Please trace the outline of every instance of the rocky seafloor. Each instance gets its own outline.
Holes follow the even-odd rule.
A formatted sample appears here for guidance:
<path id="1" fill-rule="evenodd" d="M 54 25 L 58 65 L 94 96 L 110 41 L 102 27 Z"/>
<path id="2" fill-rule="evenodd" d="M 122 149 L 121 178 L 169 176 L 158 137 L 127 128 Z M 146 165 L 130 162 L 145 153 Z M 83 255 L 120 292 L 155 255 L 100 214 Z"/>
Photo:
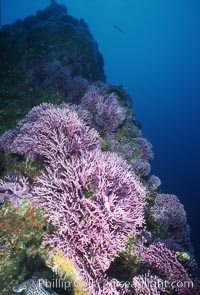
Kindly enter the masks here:
<path id="1" fill-rule="evenodd" d="M 161 180 L 156 176 L 151 174 L 151 162 L 153 158 L 152 146 L 143 136 L 140 125 L 135 118 L 131 99 L 122 86 L 116 86 L 106 83 L 103 67 L 103 59 L 85 21 L 76 19 L 69 15 L 66 7 L 52 1 L 48 7 L 32 16 L 3 27 L 0 32 L 1 53 L 0 88 L 0 225 L 0 269 L 1 295 L 20 294 L 65 294 L 120 295 L 124 294 L 147 295 L 165 294 L 192 295 L 200 294 L 199 268 L 195 259 L 190 239 L 190 231 L 185 210 L 177 197 L 161 190 Z"/>

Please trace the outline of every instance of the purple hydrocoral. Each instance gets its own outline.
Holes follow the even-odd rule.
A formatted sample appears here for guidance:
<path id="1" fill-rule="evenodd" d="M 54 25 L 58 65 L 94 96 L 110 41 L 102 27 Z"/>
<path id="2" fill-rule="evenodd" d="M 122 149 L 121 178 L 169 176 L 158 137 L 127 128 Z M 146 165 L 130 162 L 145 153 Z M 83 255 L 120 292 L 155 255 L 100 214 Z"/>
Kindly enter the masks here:
<path id="1" fill-rule="evenodd" d="M 141 159 L 143 159 L 145 161 L 149 161 L 153 159 L 152 145 L 151 144 L 146 138 L 140 137 L 136 137 L 138 138 L 133 139 L 133 146 L 135 150 L 136 148 L 138 152 Z"/>
<path id="2" fill-rule="evenodd" d="M 52 244 L 54 249 L 60 248 L 66 256 L 70 258 L 75 265 L 79 270 L 85 282 L 92 280 L 97 288 L 101 287 L 104 281 L 105 277 L 104 273 L 109 267 L 115 256 L 125 248 L 125 239 L 131 234 L 136 234 L 144 222 L 145 190 L 132 171 L 130 166 L 115 154 L 109 153 L 104 153 L 97 151 L 84 153 L 79 157 L 73 157 L 67 160 L 63 156 L 58 158 L 50 164 L 36 181 L 33 193 L 35 203 L 42 208 L 48 220 L 57 226 L 57 230 L 53 235 L 48 238 L 46 242 Z"/>
<path id="3" fill-rule="evenodd" d="M 140 265 L 149 269 L 150 269 L 152 274 L 159 273 L 159 276 L 164 280 L 168 281 L 169 285 L 173 282 L 173 288 L 177 293 L 179 295 L 198 295 L 197 291 L 199 287 L 199 284 L 192 280 L 186 269 L 183 266 L 178 260 L 175 254 L 174 254 L 166 247 L 164 243 L 160 242 L 156 242 L 158 243 L 152 244 L 148 247 L 141 245 L 135 247 L 134 251 L 134 255 L 138 256 L 140 260 Z M 178 286 L 181 284 L 180 289 Z M 186 283 L 191 284 L 187 285 Z"/>
<path id="4" fill-rule="evenodd" d="M 40 106 L 33 107 L 25 117 L 17 123 L 16 129 L 18 130 L 26 123 L 34 123 L 39 117 L 43 116 L 44 112 L 49 109 L 51 109 L 55 107 L 56 106 L 50 103 L 43 103 L 39 105 Z"/>
<path id="5" fill-rule="evenodd" d="M 99 295 L 123 295 L 127 294 L 128 290 L 129 284 L 124 283 L 119 281 L 115 279 L 110 280 L 106 279 L 105 280 L 102 287 L 97 291 L 92 294 Z"/>
<path id="6" fill-rule="evenodd" d="M 26 58 L 24 58 L 22 63 L 24 71 L 25 71 L 32 86 L 37 88 L 41 88 L 46 89 L 48 93 L 53 94 L 60 94 L 68 97 L 72 101 L 79 101 L 85 93 L 89 85 L 88 81 L 80 76 L 76 76 L 72 78 L 70 71 L 68 67 L 62 65 L 60 61 L 56 60 L 52 61 L 46 61 L 41 59 L 37 59 L 29 60 Z"/>
<path id="7" fill-rule="evenodd" d="M 41 87 L 41 86 L 45 79 L 45 70 L 46 60 L 41 58 L 31 58 L 23 57 L 22 60 L 21 64 L 24 71 L 25 72 L 29 82 L 33 88 L 34 87 L 37 88 Z"/>
<path id="8" fill-rule="evenodd" d="M 60 62 L 56 60 L 52 61 L 47 61 L 43 59 L 33 59 L 23 58 L 22 62 L 22 66 L 29 80 L 30 84 L 34 87 L 38 88 L 40 87 L 44 88 L 50 93 L 54 93 L 67 94 L 69 87 L 71 84 L 71 75 L 69 69 L 61 64 Z"/>
<path id="9" fill-rule="evenodd" d="M 10 202 L 16 205 L 20 204 L 20 201 L 24 198 L 30 197 L 30 188 L 28 184 L 27 179 L 22 176 L 19 174 L 14 174 L 12 175 L 7 175 L 3 178 L 5 179 L 0 179 L 0 202 L 5 201 L 5 200 Z"/>
<path id="10" fill-rule="evenodd" d="M 106 138 L 108 141 L 110 145 L 110 150 L 116 152 L 125 159 L 131 164 L 135 172 L 138 176 L 146 176 L 150 173 L 151 167 L 149 161 L 153 159 L 152 147 L 150 143 L 144 138 L 140 137 L 132 138 L 128 138 L 124 136 L 118 140 L 117 139 L 114 134 L 109 134 Z"/>
<path id="11" fill-rule="evenodd" d="M 18 134 L 16 129 L 12 129 L 7 131 L 0 137 L 0 150 L 7 151 L 9 151 L 11 146 L 13 142 L 13 141 L 17 135 Z"/>
<path id="12" fill-rule="evenodd" d="M 80 118 L 89 126 L 93 125 L 92 124 L 92 116 L 90 112 L 82 108 L 81 105 L 77 104 L 79 105 L 73 104 L 67 104 L 63 103 L 59 106 L 62 108 L 66 107 L 73 111 L 74 112 L 76 112 L 79 118 Z"/>
<path id="13" fill-rule="evenodd" d="M 23 126 L 17 130 L 17 135 L 8 148 L 12 152 L 27 155 L 32 161 L 39 155 L 44 157 L 49 160 L 53 157 L 54 159 L 59 155 L 63 155 L 64 158 L 68 155 L 76 154 L 82 151 L 90 150 L 94 148 L 100 148 L 99 138 L 98 134 L 95 130 L 90 128 L 78 117 L 77 113 L 72 110 L 72 107 L 65 106 L 60 108 L 55 106 L 50 105 L 47 109 L 43 111 L 38 107 L 39 115 L 37 115 L 37 110 L 27 115 L 24 126 L 20 123 L 18 124 Z M 0 141 L 0 142 L 4 140 L 5 136 Z"/>
<path id="14" fill-rule="evenodd" d="M 97 87 L 92 85 L 88 90 L 81 100 L 81 104 L 83 108 L 91 112 L 93 116 L 93 122 L 94 126 L 99 129 L 109 133 L 116 131 L 120 125 L 122 125 L 124 121 L 126 116 L 126 112 L 124 108 L 120 106 L 116 95 L 112 93 L 109 95 L 103 87 Z"/>
<path id="15" fill-rule="evenodd" d="M 153 295 L 160 295 L 163 290 L 164 283 L 162 279 L 155 275 L 153 275 L 149 272 L 142 275 L 138 275 L 133 278 L 133 284 L 135 292 L 135 295 L 148 295 L 146 294 Z"/>
<path id="16" fill-rule="evenodd" d="M 134 159 L 133 158 L 130 162 L 130 163 L 132 166 L 135 172 L 138 176 L 146 176 L 150 173 L 151 169 L 151 167 L 149 163 L 149 162 L 139 159 L 140 160 Z"/>
<path id="17" fill-rule="evenodd" d="M 49 109 L 54 108 L 54 105 L 52 104 L 46 103 L 42 103 L 42 104 L 38 106 L 33 108 L 23 119 L 18 122 L 16 127 L 17 128 L 6 131 L 0 138 L 0 148 L 6 151 L 12 151 L 12 146 L 15 139 L 20 132 L 20 129 L 26 124 L 34 124 L 37 119 L 42 116 L 43 116 L 44 112 Z"/>
<path id="18" fill-rule="evenodd" d="M 67 95 L 72 82 L 71 80 L 71 76 L 70 72 L 68 68 L 63 66 L 60 62 L 55 60 L 56 61 L 50 62 L 45 64 L 44 69 L 45 77 L 44 81 L 41 86 L 47 90 L 48 92 L 53 94 L 56 93 Z"/>
<path id="19" fill-rule="evenodd" d="M 75 101 L 80 101 L 80 100 L 85 93 L 89 86 L 89 84 L 87 80 L 79 76 L 75 76 L 73 79 L 68 68 L 64 66 L 58 61 L 54 61 L 46 64 L 44 70 L 45 75 L 45 79 L 41 86 L 46 89 L 50 93 L 57 93 L 62 94 L 69 97 L 68 98 L 68 99 L 74 102 Z"/>
<path id="20" fill-rule="evenodd" d="M 154 204 L 151 210 L 153 218 L 161 227 L 167 231 L 169 230 L 173 232 L 176 232 L 183 231 L 186 225 L 186 213 L 183 206 L 175 195 L 163 194 L 158 194 L 155 199 L 155 200 Z"/>
<path id="21" fill-rule="evenodd" d="M 69 89 L 69 100 L 73 102 L 80 102 L 81 98 L 83 97 L 87 90 L 89 86 L 89 84 L 87 80 L 79 76 L 75 76 L 72 80 Z"/>
<path id="22" fill-rule="evenodd" d="M 198 265 L 193 256 L 193 249 L 188 249 L 191 251 L 186 251 L 180 244 L 176 243 L 172 237 L 169 238 L 165 240 L 159 239 L 153 242 L 155 243 L 159 242 L 164 243 L 165 246 L 173 253 L 177 255 L 177 256 L 181 258 L 179 259 L 185 268 L 192 273 L 196 273 L 198 270 Z"/>
<path id="23" fill-rule="evenodd" d="M 153 191 L 159 188 L 161 184 L 161 180 L 156 176 L 155 175 L 151 175 L 147 182 L 148 189 L 149 191 Z"/>

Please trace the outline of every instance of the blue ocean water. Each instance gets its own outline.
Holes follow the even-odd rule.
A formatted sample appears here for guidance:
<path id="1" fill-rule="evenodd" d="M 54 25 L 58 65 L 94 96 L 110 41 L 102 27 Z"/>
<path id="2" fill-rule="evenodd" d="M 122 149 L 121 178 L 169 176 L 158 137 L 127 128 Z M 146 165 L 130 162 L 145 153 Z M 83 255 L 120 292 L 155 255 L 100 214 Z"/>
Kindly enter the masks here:
<path id="1" fill-rule="evenodd" d="M 199 252 L 200 238 L 199 228 L 200 220 L 199 210 L 200 206 L 199 191 L 200 175 L 199 171 L 200 163 L 200 44 L 200 2 L 196 0 L 151 0 L 72 0 L 60 0 L 59 3 L 67 5 L 70 14 L 78 18 L 83 17 L 89 25 L 90 29 L 98 43 L 100 50 L 104 57 L 105 63 L 105 70 L 108 82 L 115 84 L 123 84 L 128 92 L 133 98 L 136 117 L 142 124 L 144 134 L 152 143 L 154 147 L 155 158 L 152 164 L 152 173 L 159 176 L 162 181 L 162 188 L 165 193 L 173 193 L 177 195 L 185 206 L 192 231 L 192 238 L 196 251 Z M 2 24 L 10 23 L 19 18 L 23 18 L 48 5 L 49 0 L 2 0 Z M 122 30 L 118 30 L 116 26 Z"/>

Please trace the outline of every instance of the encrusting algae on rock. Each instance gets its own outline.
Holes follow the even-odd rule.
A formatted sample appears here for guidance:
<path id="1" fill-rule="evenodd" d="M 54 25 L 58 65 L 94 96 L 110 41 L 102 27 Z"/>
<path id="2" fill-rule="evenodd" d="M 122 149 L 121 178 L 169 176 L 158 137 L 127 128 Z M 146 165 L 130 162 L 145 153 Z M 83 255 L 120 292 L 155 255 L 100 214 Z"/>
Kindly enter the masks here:
<path id="1" fill-rule="evenodd" d="M 67 281 L 69 286 L 71 285 L 73 290 L 73 294 L 76 295 L 86 295 L 89 293 L 85 289 L 84 283 L 79 276 L 77 271 L 72 263 L 66 256 L 62 255 L 61 251 L 57 251 L 56 253 L 50 255 L 49 259 L 45 263 L 52 269 L 54 273 L 58 275 L 59 278 L 65 280 L 63 281 Z"/>

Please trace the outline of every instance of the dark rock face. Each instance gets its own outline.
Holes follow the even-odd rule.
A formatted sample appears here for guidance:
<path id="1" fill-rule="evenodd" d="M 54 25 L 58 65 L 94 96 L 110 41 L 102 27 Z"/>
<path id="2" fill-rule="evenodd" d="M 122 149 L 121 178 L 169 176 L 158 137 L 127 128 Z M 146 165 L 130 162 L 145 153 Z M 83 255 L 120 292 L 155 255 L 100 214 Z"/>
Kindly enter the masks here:
<path id="1" fill-rule="evenodd" d="M 90 32 L 87 25 L 83 19 L 78 20 L 69 15 L 68 15 L 66 6 L 59 5 L 56 1 L 52 1 L 51 5 L 45 9 L 37 12 L 35 16 L 26 17 L 24 21 L 19 20 L 11 25 L 4 26 L 1 34 L 5 37 L 9 38 L 9 42 L 13 43 L 16 53 L 19 53 L 19 57 L 24 54 L 27 56 L 41 57 L 42 56 L 49 57 L 50 60 L 57 59 L 63 62 L 70 67 L 72 71 L 75 71 L 78 67 L 80 75 L 90 80 L 105 80 L 103 68 L 103 58 L 98 50 L 98 46 Z"/>
<path id="2" fill-rule="evenodd" d="M 11 25 L 5 25 L 0 32 L 0 60 L 1 64 L 0 71 L 0 79 L 1 83 L 0 88 L 0 134 L 8 128 L 12 127 L 22 117 L 34 106 L 44 101 L 50 101 L 49 97 L 43 93 L 39 93 L 33 89 L 29 83 L 29 78 L 23 67 L 24 60 L 30 63 L 34 60 L 45 60 L 48 64 L 55 61 L 60 62 L 62 66 L 68 69 L 72 78 L 77 76 L 86 79 L 90 82 L 98 80 L 105 81 L 105 77 L 103 67 L 103 58 L 98 49 L 98 46 L 90 32 L 87 25 L 83 19 L 78 20 L 68 14 L 66 7 L 57 3 L 56 1 L 51 1 L 51 4 L 45 9 L 37 12 L 35 16 L 31 16 L 27 17 L 23 20 L 18 20 Z"/>

